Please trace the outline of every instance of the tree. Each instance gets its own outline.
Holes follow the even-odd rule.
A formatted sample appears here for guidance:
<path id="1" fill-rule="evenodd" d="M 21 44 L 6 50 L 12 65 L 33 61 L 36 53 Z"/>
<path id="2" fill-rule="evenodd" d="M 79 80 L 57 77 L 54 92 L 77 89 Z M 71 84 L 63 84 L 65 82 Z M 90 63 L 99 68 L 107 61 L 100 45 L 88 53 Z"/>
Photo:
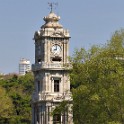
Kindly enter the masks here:
<path id="1" fill-rule="evenodd" d="M 12 99 L 10 98 L 9 97 L 4 88 L 0 86 L 0 123 L 5 122 L 11 118 L 13 113 L 13 108 Z"/>
<path id="2" fill-rule="evenodd" d="M 8 93 L 8 98 L 12 100 L 13 111 L 12 116 L 6 121 L 6 120 L 4 117 L 3 121 L 7 123 L 17 124 L 21 123 L 22 124 L 27 123 L 25 124 L 30 124 L 31 122 L 31 97 L 33 90 L 33 75 L 31 73 L 27 73 L 27 74 L 23 76 L 19 76 L 14 74 L 15 75 L 5 75 L 0 81 L 0 85 L 5 88 L 7 95 Z M 4 103 L 3 99 L 1 102 L 3 101 Z M 0 118 L 1 120 L 1 116 Z"/>
<path id="3" fill-rule="evenodd" d="M 81 48 L 80 50 L 76 50 L 74 55 L 71 59 L 73 64 L 73 69 L 70 74 L 71 78 L 72 87 L 74 104 L 73 103 L 74 113 L 74 120 L 75 124 L 123 124 L 124 122 L 124 77 L 124 45 L 123 47 L 124 41 L 124 30 L 120 30 L 115 32 L 110 40 L 107 45 L 103 46 L 104 47 L 94 46 L 90 48 L 92 49 L 86 50 Z"/>

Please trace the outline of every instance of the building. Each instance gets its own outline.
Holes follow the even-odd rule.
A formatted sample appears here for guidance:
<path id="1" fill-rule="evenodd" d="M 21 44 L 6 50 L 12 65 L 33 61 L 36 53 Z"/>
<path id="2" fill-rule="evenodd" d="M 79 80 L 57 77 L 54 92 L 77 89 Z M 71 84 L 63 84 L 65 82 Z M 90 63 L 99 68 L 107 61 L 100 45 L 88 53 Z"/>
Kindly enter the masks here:
<path id="1" fill-rule="evenodd" d="M 73 68 L 72 67 L 70 63 L 68 58 L 69 54 L 69 40 L 70 38 L 69 31 L 63 28 L 63 26 L 59 23 L 60 17 L 55 14 L 55 13 L 51 11 L 48 15 L 48 16 L 44 17 L 45 24 L 41 26 L 40 30 L 35 32 L 34 36 L 35 44 L 35 64 L 32 65 L 32 70 L 34 74 L 35 90 L 32 96 L 32 124 L 73 124 L 73 116 L 71 107 L 72 105 L 72 99 L 70 89 L 70 85 L 69 70 Z M 55 107 L 59 105 L 62 101 L 68 101 L 69 105 L 67 110 L 60 114 L 56 114 L 52 115 L 51 114 Z"/>
<path id="2" fill-rule="evenodd" d="M 20 75 L 24 75 L 28 72 L 31 71 L 31 64 L 29 60 L 22 58 L 19 63 L 19 73 Z"/>

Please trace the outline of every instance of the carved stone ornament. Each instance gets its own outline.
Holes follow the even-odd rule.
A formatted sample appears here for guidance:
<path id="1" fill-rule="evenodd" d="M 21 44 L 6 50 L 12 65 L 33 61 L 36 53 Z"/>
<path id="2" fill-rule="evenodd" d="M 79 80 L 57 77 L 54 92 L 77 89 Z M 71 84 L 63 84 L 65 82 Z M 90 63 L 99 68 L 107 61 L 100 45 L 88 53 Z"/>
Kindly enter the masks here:
<path id="1" fill-rule="evenodd" d="M 63 98 L 63 96 L 59 96 L 55 97 L 52 99 L 57 101 L 58 100 L 62 100 Z"/>
<path id="2" fill-rule="evenodd" d="M 54 32 L 49 36 L 52 37 L 65 37 L 65 35 L 61 32 Z"/>

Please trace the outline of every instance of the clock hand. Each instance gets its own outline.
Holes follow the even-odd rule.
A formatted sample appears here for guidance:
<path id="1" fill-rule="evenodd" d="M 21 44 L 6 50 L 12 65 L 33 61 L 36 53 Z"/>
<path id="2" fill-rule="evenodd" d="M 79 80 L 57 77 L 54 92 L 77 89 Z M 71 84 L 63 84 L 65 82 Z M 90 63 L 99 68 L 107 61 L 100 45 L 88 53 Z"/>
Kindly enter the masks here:
<path id="1" fill-rule="evenodd" d="M 54 52 L 55 51 L 58 49 L 54 48 Z"/>
<path id="2" fill-rule="evenodd" d="M 55 52 L 57 50 L 57 46 L 55 46 L 54 49 Z"/>
<path id="3" fill-rule="evenodd" d="M 56 46 L 56 51 L 57 49 L 57 44 Z"/>

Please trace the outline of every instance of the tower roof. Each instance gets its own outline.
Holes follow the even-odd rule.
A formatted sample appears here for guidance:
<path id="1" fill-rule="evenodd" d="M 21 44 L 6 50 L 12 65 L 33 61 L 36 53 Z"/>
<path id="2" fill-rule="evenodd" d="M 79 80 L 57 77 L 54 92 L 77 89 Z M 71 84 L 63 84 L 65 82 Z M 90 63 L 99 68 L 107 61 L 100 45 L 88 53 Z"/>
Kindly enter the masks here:
<path id="1" fill-rule="evenodd" d="M 48 15 L 43 18 L 43 19 L 45 22 L 46 23 L 42 25 L 40 30 L 36 31 L 34 35 L 34 38 L 35 40 L 40 38 L 43 37 L 66 37 L 70 38 L 69 31 L 68 30 L 63 28 L 63 26 L 59 23 L 60 17 L 61 16 L 56 15 L 52 10 Z"/>
<path id="2" fill-rule="evenodd" d="M 46 23 L 42 26 L 40 27 L 43 28 L 62 28 L 62 27 L 61 23 L 60 25 L 58 21 L 60 20 L 60 16 L 58 16 L 53 12 L 51 11 L 48 15 L 43 18 L 45 22 Z"/>

